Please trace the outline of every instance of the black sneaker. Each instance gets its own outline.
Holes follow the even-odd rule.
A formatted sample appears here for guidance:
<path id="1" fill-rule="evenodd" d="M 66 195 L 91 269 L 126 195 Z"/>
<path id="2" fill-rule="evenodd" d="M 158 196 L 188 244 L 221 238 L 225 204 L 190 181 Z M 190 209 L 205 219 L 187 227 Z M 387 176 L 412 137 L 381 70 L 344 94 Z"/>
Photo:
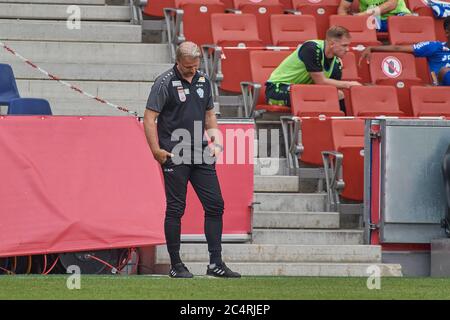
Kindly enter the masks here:
<path id="1" fill-rule="evenodd" d="M 173 278 L 193 278 L 193 274 L 189 272 L 189 271 L 186 266 L 182 263 L 177 263 L 170 269 L 169 276 Z"/>
<path id="2" fill-rule="evenodd" d="M 216 277 L 229 278 L 239 278 L 241 277 L 240 273 L 234 272 L 225 265 L 225 263 L 221 263 L 223 264 L 217 264 L 209 265 L 207 268 L 207 273 L 205 274 Z"/>

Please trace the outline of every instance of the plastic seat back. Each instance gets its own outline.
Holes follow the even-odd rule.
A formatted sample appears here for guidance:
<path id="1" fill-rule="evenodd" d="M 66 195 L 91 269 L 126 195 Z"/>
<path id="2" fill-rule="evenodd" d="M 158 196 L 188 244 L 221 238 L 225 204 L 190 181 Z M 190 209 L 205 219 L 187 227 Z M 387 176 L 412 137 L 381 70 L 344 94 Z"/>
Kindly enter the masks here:
<path id="1" fill-rule="evenodd" d="M 392 16 L 388 18 L 389 30 L 389 40 L 392 45 L 399 45 L 412 44 L 425 41 L 435 41 L 436 37 L 434 24 L 434 20 L 432 17 L 424 16 Z"/>
<path id="2" fill-rule="evenodd" d="M 244 47 L 262 47 L 263 43 L 259 38 L 256 17 L 252 14 L 212 14 L 211 17 L 213 42 L 217 45 L 224 47 L 228 46 L 235 47 L 242 47 L 242 49 L 223 49 L 224 57 L 221 62 L 222 67 L 223 79 L 220 86 L 222 90 L 234 93 L 241 93 L 240 82 L 247 81 L 251 78 L 250 65 L 249 50 Z"/>
<path id="3" fill-rule="evenodd" d="M 10 65 L 6 64 L 0 64 L 0 105 L 9 105 L 10 100 L 20 97 L 15 78 L 13 71 Z"/>
<path id="4" fill-rule="evenodd" d="M 277 14 L 283 14 L 284 10 L 283 5 L 277 0 L 265 0 L 260 2 L 256 2 L 248 0 L 234 0 L 234 4 L 235 8 L 241 11 L 245 14 L 254 14 L 257 20 L 258 27 L 259 37 L 265 45 L 270 45 L 273 43 L 270 28 L 270 23 L 271 15 Z"/>
<path id="5" fill-rule="evenodd" d="M 339 105 L 338 92 L 336 87 L 327 85 L 291 85 L 291 103 L 292 113 L 296 116 L 317 116 L 321 115 L 332 116 L 344 116 L 344 113 L 340 109 Z"/>
<path id="6" fill-rule="evenodd" d="M 425 116 L 450 116 L 450 90 L 445 87 L 426 87 L 414 86 L 410 88 L 411 96 L 411 103 L 414 117 Z"/>
<path id="7" fill-rule="evenodd" d="M 199 45 L 208 44 L 212 44 L 213 42 L 211 26 L 211 14 L 216 13 L 225 13 L 225 5 L 219 0 L 175 0 L 175 7 L 184 10 L 183 19 L 183 32 L 186 39 Z M 199 24 L 201 24 L 202 28 L 198 28 Z"/>
<path id="8" fill-rule="evenodd" d="M 339 6 L 340 0 L 324 0 L 320 1 L 298 0 L 292 0 L 293 8 L 298 11 L 303 15 L 312 15 L 316 17 L 316 21 L 318 33 L 320 39 L 324 39 L 327 30 L 329 26 L 329 16 L 337 14 L 337 10 Z"/>
<path id="9" fill-rule="evenodd" d="M 396 89 L 392 86 L 380 86 L 353 86 L 350 90 L 352 105 L 352 112 L 354 116 L 402 116 L 405 114 L 399 110 L 399 106 Z"/>
<path id="10" fill-rule="evenodd" d="M 278 46 L 285 46 L 296 47 L 300 44 L 308 40 L 317 39 L 318 35 L 315 16 L 309 15 L 284 15 L 272 15 L 270 20 L 273 45 Z"/>
<path id="11" fill-rule="evenodd" d="M 329 17 L 329 22 L 330 26 L 336 25 L 344 27 L 349 30 L 351 37 L 351 46 L 365 45 L 363 46 L 372 45 L 377 45 L 381 44 L 377 39 L 376 29 L 369 28 L 367 21 L 367 17 L 363 16 L 351 16 L 333 15 Z"/>
<path id="12" fill-rule="evenodd" d="M 12 100 L 8 109 L 8 115 L 52 115 L 51 107 L 48 101 L 44 99 L 32 98 L 20 98 Z"/>

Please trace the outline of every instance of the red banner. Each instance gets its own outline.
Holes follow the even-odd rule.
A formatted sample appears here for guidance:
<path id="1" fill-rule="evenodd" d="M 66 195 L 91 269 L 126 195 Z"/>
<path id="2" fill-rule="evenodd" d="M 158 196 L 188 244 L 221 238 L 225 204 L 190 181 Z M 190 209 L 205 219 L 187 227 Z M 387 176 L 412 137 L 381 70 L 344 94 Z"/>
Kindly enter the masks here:
<path id="1" fill-rule="evenodd" d="M 146 246 L 165 243 L 163 229 L 165 198 L 160 166 L 153 158 L 146 141 L 142 124 L 133 117 L 4 116 L 0 118 L 0 168 L 1 172 L 0 195 L 0 257 Z M 249 207 L 253 194 L 253 165 L 248 162 L 244 164 L 218 164 L 217 169 L 225 201 L 224 234 L 249 233 L 251 229 Z M 188 204 L 183 224 L 183 234 L 203 234 L 203 209 L 191 189 L 188 196 Z M 228 128 L 233 125 L 221 125 L 222 130 Z M 244 125 L 236 125 L 239 129 Z M 252 129 L 254 125 L 246 125 Z"/>
<path id="2" fill-rule="evenodd" d="M 222 123 L 218 125 L 223 136 L 224 151 L 218 160 L 216 167 L 225 207 L 223 219 L 223 234 L 224 238 L 238 239 L 244 239 L 251 231 L 251 204 L 253 200 L 254 180 L 253 157 L 254 123 Z M 184 236 L 189 235 L 203 235 L 204 231 L 203 227 L 204 213 L 202 206 L 191 185 L 189 183 L 187 199 L 186 211 L 182 221 L 182 233 Z"/>

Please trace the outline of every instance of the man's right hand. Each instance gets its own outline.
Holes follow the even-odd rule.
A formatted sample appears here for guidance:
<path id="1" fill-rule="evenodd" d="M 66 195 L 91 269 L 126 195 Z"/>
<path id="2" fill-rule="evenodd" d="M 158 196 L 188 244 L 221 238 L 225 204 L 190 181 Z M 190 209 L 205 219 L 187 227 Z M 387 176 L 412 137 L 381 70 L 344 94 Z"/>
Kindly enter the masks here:
<path id="1" fill-rule="evenodd" d="M 346 88 L 348 88 L 348 89 L 352 87 L 353 86 L 361 86 L 363 85 L 359 82 L 357 81 L 346 81 Z"/>
<path id="2" fill-rule="evenodd" d="M 162 165 L 168 160 L 166 159 L 173 157 L 174 155 L 170 153 L 163 149 L 160 149 L 156 151 L 154 155 L 154 158 Z"/>
<path id="3" fill-rule="evenodd" d="M 373 49 L 369 46 L 370 47 L 366 47 L 362 52 L 360 58 L 358 62 L 358 66 L 361 66 L 361 62 L 365 59 L 368 64 L 370 60 L 370 56 L 372 51 L 371 49 Z"/>

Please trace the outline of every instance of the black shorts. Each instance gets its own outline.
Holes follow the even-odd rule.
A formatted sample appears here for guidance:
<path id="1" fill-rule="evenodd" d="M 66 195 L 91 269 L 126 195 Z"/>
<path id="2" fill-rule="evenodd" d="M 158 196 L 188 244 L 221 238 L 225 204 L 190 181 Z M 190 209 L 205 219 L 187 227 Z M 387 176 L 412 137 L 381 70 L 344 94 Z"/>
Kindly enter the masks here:
<path id="1" fill-rule="evenodd" d="M 286 84 L 279 83 L 275 84 L 270 82 L 266 82 L 265 94 L 266 98 L 266 103 L 270 105 L 290 106 L 290 85 Z"/>

